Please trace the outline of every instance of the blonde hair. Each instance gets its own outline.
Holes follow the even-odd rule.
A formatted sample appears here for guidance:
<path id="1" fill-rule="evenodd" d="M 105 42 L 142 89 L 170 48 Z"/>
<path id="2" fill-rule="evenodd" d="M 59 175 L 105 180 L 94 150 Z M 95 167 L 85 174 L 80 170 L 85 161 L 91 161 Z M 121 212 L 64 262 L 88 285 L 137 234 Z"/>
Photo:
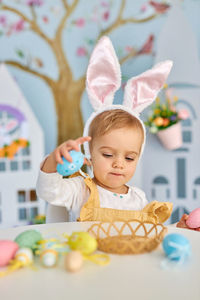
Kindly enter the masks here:
<path id="1" fill-rule="evenodd" d="M 90 143 L 90 149 L 92 146 L 92 141 L 97 137 L 99 137 L 106 134 L 112 130 L 121 128 L 126 127 L 132 128 L 136 130 L 140 130 L 142 137 L 142 145 L 144 141 L 144 131 L 142 126 L 139 120 L 135 117 L 129 113 L 123 110 L 119 109 L 114 109 L 112 110 L 104 111 L 95 117 L 92 121 L 89 128 L 89 134 L 92 138 L 91 142 Z"/>

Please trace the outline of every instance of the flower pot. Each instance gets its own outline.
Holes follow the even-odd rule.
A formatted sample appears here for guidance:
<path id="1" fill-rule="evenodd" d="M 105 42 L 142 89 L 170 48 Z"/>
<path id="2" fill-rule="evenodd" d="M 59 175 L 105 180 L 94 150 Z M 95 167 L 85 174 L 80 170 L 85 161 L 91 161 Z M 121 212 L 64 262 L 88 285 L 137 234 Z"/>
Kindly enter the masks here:
<path id="1" fill-rule="evenodd" d="M 169 150 L 173 150 L 181 147 L 182 145 L 182 134 L 180 122 L 177 123 L 163 130 L 160 130 L 157 134 L 158 137 L 164 147 Z"/>

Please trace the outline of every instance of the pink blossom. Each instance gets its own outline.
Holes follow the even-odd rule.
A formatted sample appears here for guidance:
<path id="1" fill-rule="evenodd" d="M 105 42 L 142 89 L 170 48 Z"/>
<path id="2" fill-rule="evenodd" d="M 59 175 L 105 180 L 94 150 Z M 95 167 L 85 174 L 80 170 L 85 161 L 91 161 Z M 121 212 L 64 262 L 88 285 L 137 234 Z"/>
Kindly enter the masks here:
<path id="1" fill-rule="evenodd" d="M 109 11 L 105 11 L 107 12 L 104 12 L 102 17 L 104 21 L 107 21 L 108 20 L 110 15 Z"/>
<path id="2" fill-rule="evenodd" d="M 152 35 L 150 35 L 147 40 L 142 47 L 138 52 L 138 54 L 147 54 L 151 53 L 153 48 L 154 36 Z"/>
<path id="3" fill-rule="evenodd" d="M 126 46 L 125 48 L 126 52 L 130 53 L 133 49 L 134 48 L 130 46 Z"/>
<path id="4" fill-rule="evenodd" d="M 42 18 L 44 23 L 48 23 L 49 21 L 48 17 L 47 16 L 43 16 Z"/>
<path id="5" fill-rule="evenodd" d="M 24 22 L 25 24 L 24 20 L 20 19 L 22 20 L 20 20 L 14 24 L 13 23 L 12 29 L 17 32 L 19 32 L 23 30 L 24 28 Z"/>
<path id="6" fill-rule="evenodd" d="M 79 57 L 83 56 L 86 56 L 87 55 L 87 51 L 85 47 L 78 47 L 76 52 L 77 56 L 81 56 Z"/>
<path id="7" fill-rule="evenodd" d="M 39 6 L 43 5 L 43 0 L 29 0 L 25 3 L 27 3 L 27 5 L 32 6 Z"/>
<path id="8" fill-rule="evenodd" d="M 101 6 L 104 7 L 108 7 L 109 5 L 107 2 L 103 1 L 101 1 Z"/>
<path id="9" fill-rule="evenodd" d="M 145 4 L 141 6 L 140 10 L 141 12 L 145 12 L 147 9 L 147 8 L 146 4 Z"/>
<path id="10" fill-rule="evenodd" d="M 84 18 L 80 18 L 76 20 L 75 23 L 77 27 L 84 27 L 85 23 L 85 19 Z"/>
<path id="11" fill-rule="evenodd" d="M 149 4 L 155 9 L 156 13 L 160 13 L 161 14 L 166 12 L 170 7 L 170 5 L 166 3 L 161 3 L 154 1 L 149 1 Z"/>
<path id="12" fill-rule="evenodd" d="M 179 109 L 178 116 L 179 118 L 183 120 L 187 119 L 189 116 L 189 114 L 187 110 L 185 109 L 181 109 L 180 111 Z"/>
<path id="13" fill-rule="evenodd" d="M 5 26 L 6 24 L 6 20 L 7 22 L 6 17 L 7 16 L 2 16 L 4 15 L 0 16 L 0 24 L 1 24 Z"/>

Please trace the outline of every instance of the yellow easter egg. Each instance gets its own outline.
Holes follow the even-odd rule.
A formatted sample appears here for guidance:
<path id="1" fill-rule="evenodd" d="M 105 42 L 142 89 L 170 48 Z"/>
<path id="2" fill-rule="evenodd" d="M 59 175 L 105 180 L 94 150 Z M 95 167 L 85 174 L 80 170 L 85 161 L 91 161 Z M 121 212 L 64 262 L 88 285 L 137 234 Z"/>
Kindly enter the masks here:
<path id="1" fill-rule="evenodd" d="M 93 253 L 97 248 L 97 242 L 95 238 L 91 236 L 88 232 L 75 232 L 69 237 L 68 242 L 68 244 L 72 250 L 77 250 L 86 255 Z"/>
<path id="2" fill-rule="evenodd" d="M 65 255 L 64 265 L 66 270 L 72 272 L 76 272 L 80 270 L 83 264 L 83 258 L 81 252 L 77 251 L 72 251 Z"/>

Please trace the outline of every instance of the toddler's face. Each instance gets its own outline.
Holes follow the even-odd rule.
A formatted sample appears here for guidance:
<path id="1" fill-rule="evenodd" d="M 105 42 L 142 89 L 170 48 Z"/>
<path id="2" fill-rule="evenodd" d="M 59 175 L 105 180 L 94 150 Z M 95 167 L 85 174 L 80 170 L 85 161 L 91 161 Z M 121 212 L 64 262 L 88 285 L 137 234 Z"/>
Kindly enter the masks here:
<path id="1" fill-rule="evenodd" d="M 116 193 L 126 193 L 127 191 L 125 184 L 131 179 L 135 172 L 138 160 L 142 142 L 142 135 L 140 131 L 128 127 L 126 128 L 115 129 L 102 136 L 93 139 L 91 154 L 94 175 L 94 179 L 97 184 L 107 189 Z"/>

